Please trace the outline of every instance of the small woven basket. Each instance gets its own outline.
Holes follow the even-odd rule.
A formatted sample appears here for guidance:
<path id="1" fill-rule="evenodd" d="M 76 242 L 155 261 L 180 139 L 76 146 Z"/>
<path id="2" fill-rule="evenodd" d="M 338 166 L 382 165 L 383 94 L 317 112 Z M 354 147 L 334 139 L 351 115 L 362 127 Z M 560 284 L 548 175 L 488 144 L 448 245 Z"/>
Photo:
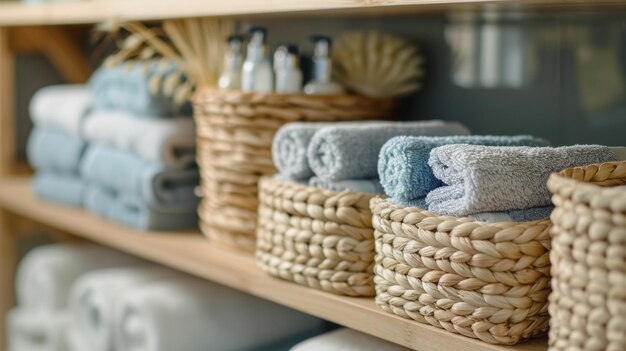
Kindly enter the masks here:
<path id="1" fill-rule="evenodd" d="M 369 202 L 374 195 L 370 194 L 350 192 L 335 192 L 293 183 L 284 182 L 271 178 L 263 178 L 260 183 L 260 201 L 257 234 L 256 259 L 260 268 L 271 275 L 317 289 L 337 294 L 353 296 L 374 296 L 373 278 L 374 250 L 374 239 Z"/>
<path id="2" fill-rule="evenodd" d="M 549 343 L 549 350 L 621 351 L 626 350 L 626 188 L 618 189 L 612 187 L 626 184 L 626 162 L 610 162 L 591 166 L 567 169 L 550 177 L 548 187 L 553 194 L 553 201 L 556 207 L 551 216 L 553 226 L 551 231 L 553 249 L 550 256 L 552 264 L 552 293 L 550 297 L 549 311 L 551 316 Z"/>
<path id="3" fill-rule="evenodd" d="M 550 289 L 549 234 L 550 220 L 526 222 L 502 222 L 494 223 L 478 222 L 468 217 L 441 216 L 418 208 L 393 205 L 380 198 L 374 198 L 371 202 L 376 243 L 376 261 L 375 270 L 376 303 L 386 311 L 490 343 L 511 345 L 528 338 L 547 332 L 548 326 L 547 300 Z"/>
<path id="4" fill-rule="evenodd" d="M 376 100 L 360 96 L 345 95 L 335 96 L 317 96 L 247 93 L 205 88 L 199 90 L 194 97 L 194 114 L 197 130 L 198 145 L 197 158 L 201 170 L 203 199 L 199 211 L 201 221 L 200 226 L 203 233 L 213 239 L 224 242 L 247 251 L 254 251 L 254 236 L 256 225 L 258 198 L 258 182 L 263 175 L 275 174 L 275 170 L 271 158 L 271 143 L 276 130 L 288 122 L 301 121 L 328 121 L 374 119 L 387 117 L 393 108 L 393 102 Z"/>

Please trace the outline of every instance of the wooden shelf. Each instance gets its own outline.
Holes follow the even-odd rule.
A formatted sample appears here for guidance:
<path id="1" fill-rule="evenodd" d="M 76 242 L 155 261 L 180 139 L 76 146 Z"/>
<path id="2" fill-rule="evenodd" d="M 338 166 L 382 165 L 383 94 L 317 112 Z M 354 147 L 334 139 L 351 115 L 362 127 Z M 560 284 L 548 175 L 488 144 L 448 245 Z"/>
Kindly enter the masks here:
<path id="1" fill-rule="evenodd" d="M 345 13 L 359 12 L 382 13 L 405 13 L 409 11 L 422 11 L 436 9 L 462 8 L 465 6 L 489 4 L 506 5 L 522 5 L 562 8 L 576 6 L 594 7 L 601 6 L 625 6 L 624 1 L 620 0 L 270 0 L 131 0 L 85 0 L 62 3 L 27 4 L 17 2 L 0 3 L 0 26 L 85 24 L 106 21 L 152 20 L 189 17 L 216 16 L 292 13 L 322 13 L 326 14 L 338 12 Z"/>
<path id="2" fill-rule="evenodd" d="M 477 340 L 449 333 L 443 330 L 408 320 L 388 313 L 377 307 L 372 298 L 352 298 L 333 295 L 270 277 L 257 268 L 252 255 L 238 252 L 211 243 L 198 232 L 139 232 L 103 220 L 83 210 L 66 207 L 38 200 L 31 192 L 30 177 L 21 177 L 0 180 L 0 208 L 46 225 L 162 264 L 264 298 L 348 327 L 418 350 L 441 351 L 459 350 L 470 351 L 490 351 L 499 350 L 538 351 L 547 349 L 547 339 L 537 339 L 512 347 L 490 345 Z"/>

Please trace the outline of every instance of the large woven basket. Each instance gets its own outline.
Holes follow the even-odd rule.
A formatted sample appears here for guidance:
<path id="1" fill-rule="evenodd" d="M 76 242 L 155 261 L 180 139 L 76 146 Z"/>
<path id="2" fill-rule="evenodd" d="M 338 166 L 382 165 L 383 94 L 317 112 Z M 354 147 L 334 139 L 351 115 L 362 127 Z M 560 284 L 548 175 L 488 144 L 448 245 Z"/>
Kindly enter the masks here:
<path id="1" fill-rule="evenodd" d="M 381 101 L 359 96 L 315 96 L 245 93 L 238 91 L 226 91 L 206 88 L 198 91 L 194 98 L 194 111 L 197 129 L 198 145 L 198 160 L 201 170 L 203 199 L 199 211 L 201 221 L 200 226 L 203 233 L 213 239 L 227 243 L 248 251 L 254 250 L 254 237 L 256 225 L 258 198 L 258 181 L 262 176 L 276 173 L 271 158 L 271 143 L 276 130 L 286 123 L 297 121 L 330 121 L 384 118 L 389 115 L 393 105 L 390 101 Z"/>
<path id="2" fill-rule="evenodd" d="M 526 222 L 502 222 L 494 223 L 478 222 L 468 217 L 441 216 L 418 208 L 394 205 L 375 197 L 371 202 L 376 242 L 376 260 L 375 271 L 376 303 L 386 311 L 493 344 L 514 344 L 521 340 L 547 332 L 548 326 L 547 300 L 550 289 L 549 236 L 550 220 Z"/>
<path id="3" fill-rule="evenodd" d="M 626 184 L 626 162 L 611 162 L 585 167 L 567 169 L 550 177 L 548 187 L 553 194 L 553 201 L 556 207 L 551 216 L 553 226 L 551 231 L 553 249 L 550 256 L 552 264 L 552 291 L 549 307 L 551 317 L 549 342 L 550 350 L 621 351 L 626 350 L 626 188 L 618 189 L 613 187 Z"/>
<path id="4" fill-rule="evenodd" d="M 374 239 L 369 202 L 374 195 L 350 192 L 335 192 L 293 183 L 284 182 L 271 178 L 263 178 L 260 183 L 260 198 L 256 253 L 257 264 L 265 271 L 274 276 L 314 288 L 338 294 L 353 296 L 374 296 L 373 278 L 374 250 Z"/>

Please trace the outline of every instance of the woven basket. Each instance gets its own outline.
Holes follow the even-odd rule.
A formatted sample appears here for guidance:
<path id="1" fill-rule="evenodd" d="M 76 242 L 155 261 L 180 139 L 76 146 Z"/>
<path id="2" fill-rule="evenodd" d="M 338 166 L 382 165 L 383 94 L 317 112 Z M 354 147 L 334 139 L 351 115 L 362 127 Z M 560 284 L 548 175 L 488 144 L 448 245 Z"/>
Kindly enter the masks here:
<path id="1" fill-rule="evenodd" d="M 198 91 L 194 98 L 194 109 L 198 140 L 198 162 L 201 168 L 203 201 L 199 209 L 201 230 L 210 238 L 227 243 L 243 250 L 253 251 L 258 199 L 257 183 L 262 176 L 276 173 L 271 158 L 271 145 L 274 134 L 285 123 L 297 121 L 329 121 L 385 118 L 393 107 L 392 101 L 381 101 L 359 96 L 316 96 L 246 93 L 238 91 L 226 91 L 206 88 Z"/>
<path id="2" fill-rule="evenodd" d="M 606 188 L 626 184 L 626 162 L 611 162 L 585 167 L 567 169 L 550 177 L 548 187 L 553 194 L 553 201 L 556 207 L 552 214 L 553 227 L 551 231 L 553 249 L 550 257 L 552 264 L 552 291 L 549 307 L 551 317 L 549 342 L 550 350 L 626 351 L 626 189 Z"/>
<path id="3" fill-rule="evenodd" d="M 287 183 L 271 178 L 263 178 L 260 183 L 260 201 L 257 234 L 256 259 L 261 269 L 274 276 L 303 285 L 337 294 L 353 296 L 374 296 L 373 278 L 374 250 L 374 239 L 369 202 L 374 195 L 350 192 L 335 192 L 293 183 Z"/>
<path id="4" fill-rule="evenodd" d="M 468 217 L 441 216 L 418 208 L 394 205 L 375 197 L 371 202 L 376 242 L 376 262 L 375 269 L 376 303 L 386 311 L 490 343 L 511 345 L 523 340 L 546 332 L 548 328 L 547 300 L 550 289 L 549 236 L 550 220 L 526 222 L 502 222 L 494 223 L 478 222 Z"/>

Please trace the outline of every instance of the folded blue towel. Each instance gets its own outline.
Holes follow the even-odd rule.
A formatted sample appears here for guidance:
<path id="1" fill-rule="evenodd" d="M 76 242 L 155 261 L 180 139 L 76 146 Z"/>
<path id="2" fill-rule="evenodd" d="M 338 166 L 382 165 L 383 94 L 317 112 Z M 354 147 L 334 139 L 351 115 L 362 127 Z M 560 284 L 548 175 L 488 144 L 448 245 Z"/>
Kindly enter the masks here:
<path id="1" fill-rule="evenodd" d="M 122 110 L 134 113 L 140 116 L 159 116 L 166 117 L 181 114 L 186 114 L 190 112 L 189 104 L 182 106 L 176 106 L 173 97 L 164 95 L 160 83 L 156 87 L 158 91 L 151 91 L 150 84 L 154 77 L 158 82 L 162 82 L 172 74 L 176 75 L 181 82 L 186 80 L 174 62 L 166 63 L 159 61 L 153 60 L 151 61 L 134 61 L 111 67 L 100 67 L 93 75 L 89 83 L 93 92 L 93 103 L 95 109 L 116 110 Z"/>
<path id="2" fill-rule="evenodd" d="M 93 144 L 88 147 L 81 165 L 81 174 L 86 182 L 104 187 L 118 193 L 139 198 L 150 208 L 161 211 L 188 211 L 195 210 L 199 201 L 198 197 L 194 194 L 194 189 L 199 183 L 199 172 L 196 167 L 185 169 L 169 169 L 161 163 L 148 161 L 130 153 L 104 145 Z"/>
<path id="3" fill-rule="evenodd" d="M 40 198 L 68 205 L 79 207 L 83 205 L 83 200 L 85 185 L 82 179 L 75 175 L 69 174 L 59 174 L 47 171 L 36 172 L 33 181 L 33 190 L 36 196 Z"/>
<path id="4" fill-rule="evenodd" d="M 34 128 L 29 137 L 27 148 L 27 157 L 32 166 L 37 170 L 45 170 L 60 173 L 77 174 L 80 162 L 86 146 L 85 142 L 77 137 L 56 129 L 50 129 Z"/>
<path id="5" fill-rule="evenodd" d="M 403 136 L 390 139 L 381 150 L 378 163 L 378 171 L 381 183 L 387 195 L 394 198 L 404 200 L 414 199 L 426 196 L 429 191 L 443 185 L 443 183 L 435 177 L 428 163 L 431 150 L 436 147 L 449 144 L 467 144 L 501 146 L 548 146 L 549 144 L 546 140 L 527 135 L 513 136 L 455 136 L 435 137 L 417 136 L 411 137 Z"/>
<path id="6" fill-rule="evenodd" d="M 378 179 L 377 178 L 371 179 L 342 180 L 338 181 L 325 180 L 318 177 L 312 177 L 309 181 L 310 186 L 333 191 L 340 192 L 345 191 L 366 193 L 379 194 L 383 194 L 383 189 Z"/>
<path id="7" fill-rule="evenodd" d="M 162 211 L 149 207 L 140 199 L 136 197 L 128 195 L 122 195 L 98 186 L 90 185 L 85 190 L 84 204 L 87 209 L 109 220 L 141 230 L 176 230 L 197 228 L 198 216 L 196 210 L 186 211 Z"/>
<path id="8" fill-rule="evenodd" d="M 311 168 L 319 178 L 331 180 L 358 179 L 366 179 L 378 177 L 377 167 L 380 150 L 385 143 L 393 137 L 404 135 L 425 135 L 429 136 L 462 135 L 469 134 L 469 129 L 456 122 L 448 122 L 436 120 L 430 121 L 402 122 L 387 122 L 345 125 L 322 128 L 312 138 L 307 151 L 308 160 Z"/>

